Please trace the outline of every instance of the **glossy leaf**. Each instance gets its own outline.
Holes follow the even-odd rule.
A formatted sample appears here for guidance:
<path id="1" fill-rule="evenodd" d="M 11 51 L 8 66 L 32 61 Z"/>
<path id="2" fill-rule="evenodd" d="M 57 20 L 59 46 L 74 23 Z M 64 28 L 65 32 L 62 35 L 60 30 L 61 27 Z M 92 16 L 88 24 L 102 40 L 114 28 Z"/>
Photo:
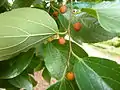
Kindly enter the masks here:
<path id="1" fill-rule="evenodd" d="M 74 68 L 75 76 L 76 81 L 80 90 L 112 90 L 112 88 L 108 86 L 98 74 L 91 68 L 86 64 L 84 63 L 86 62 L 80 61 L 79 60 L 79 62 L 75 64 Z M 80 58 L 78 59 L 80 60 Z"/>
<path id="2" fill-rule="evenodd" d="M 81 8 L 83 7 L 84 8 L 80 10 L 85 12 L 76 12 L 72 13 L 73 15 L 71 26 L 71 35 L 74 40 L 79 43 L 82 41 L 82 42 L 93 43 L 104 41 L 111 39 L 119 35 L 115 34 L 117 33 L 112 33 L 107 31 L 102 27 L 100 25 L 98 21 L 95 17 L 96 17 L 96 13 L 95 10 L 89 9 L 83 9 L 85 8 L 84 4 L 83 6 L 81 6 Z M 69 23 L 70 17 L 70 12 L 69 10 L 63 15 L 59 15 L 59 18 L 63 25 L 61 26 L 68 27 L 68 24 L 66 23 Z M 82 28 L 78 32 L 74 30 L 73 25 L 74 24 L 77 22 L 80 22 L 82 24 Z M 87 8 L 87 6 L 85 7 Z M 93 10 L 91 11 L 89 10 Z M 92 13 L 92 17 L 91 15 Z"/>
<path id="3" fill-rule="evenodd" d="M 75 19 L 74 17 L 73 24 L 77 22 L 80 22 L 82 25 L 82 27 L 79 32 L 75 31 L 72 27 L 71 33 L 72 37 L 75 41 L 79 43 L 79 42 L 84 41 L 82 42 L 93 43 L 104 41 L 111 39 L 116 36 L 118 35 L 114 33 L 111 33 L 107 31 L 103 28 L 101 27 L 96 18 L 93 17 L 83 12 L 83 13 L 78 14 L 76 17 Z"/>
<path id="4" fill-rule="evenodd" d="M 60 84 L 60 82 L 58 82 L 52 85 L 48 88 L 46 89 L 49 90 L 59 90 Z"/>
<path id="5" fill-rule="evenodd" d="M 47 90 L 76 90 L 74 86 L 73 86 L 71 82 L 64 79 L 64 80 L 58 82 L 49 87 Z"/>
<path id="6" fill-rule="evenodd" d="M 58 79 L 60 79 L 62 77 L 66 64 L 66 60 L 65 55 L 64 57 L 58 48 L 57 50 L 57 46 L 56 48 L 52 43 L 48 44 L 47 44 L 46 48 L 45 52 L 46 50 L 45 54 L 45 58 L 44 61 L 45 59 L 45 64 L 48 70 L 51 74 L 52 76 Z"/>
<path id="7" fill-rule="evenodd" d="M 82 8 L 81 11 L 83 12 L 87 12 L 87 13 L 95 18 L 97 18 L 97 16 L 96 11 L 90 8 Z"/>
<path id="8" fill-rule="evenodd" d="M 13 3 L 12 8 L 17 8 L 26 7 L 30 7 L 35 0 L 15 0 Z"/>
<path id="9" fill-rule="evenodd" d="M 95 71 L 108 85 L 114 90 L 119 90 L 120 86 L 120 67 L 119 69 L 120 65 L 113 61 L 101 58 L 93 57 L 88 57 L 90 58 L 85 58 L 83 59 L 87 65 Z"/>
<path id="10" fill-rule="evenodd" d="M 33 90 L 33 87 L 31 82 L 30 82 L 28 77 L 21 75 L 18 76 L 14 78 L 9 80 L 9 82 L 13 85 L 18 88 L 23 88 L 27 90 Z"/>
<path id="11" fill-rule="evenodd" d="M 42 73 L 42 77 L 49 83 L 50 83 L 51 77 L 51 76 L 48 70 L 46 69 L 48 68 L 45 68 Z"/>
<path id="12" fill-rule="evenodd" d="M 66 31 L 68 29 L 69 23 L 67 19 L 61 14 L 59 14 L 58 19 L 59 30 L 62 31 Z"/>
<path id="13" fill-rule="evenodd" d="M 23 72 L 27 67 L 29 65 L 34 54 L 34 50 L 36 49 L 31 48 L 33 49 L 28 50 L 27 52 L 21 53 L 17 56 L 13 58 L 8 61 L 4 61 L 0 62 L 0 68 L 1 66 L 0 71 L 1 71 L 0 75 L 0 79 L 6 79 L 13 78 L 17 76 Z"/>
<path id="14" fill-rule="evenodd" d="M 44 61 L 40 61 L 39 65 L 35 68 L 34 67 L 34 72 L 35 72 L 39 71 L 43 69 L 45 65 L 44 66 Z"/>
<path id="15" fill-rule="evenodd" d="M 47 38 L 51 35 L 55 34 L 58 30 L 57 25 L 54 20 L 50 17 L 48 13 L 42 10 L 37 9 L 33 8 L 19 8 L 21 9 L 17 9 L 4 13 L 3 12 L 0 16 L 1 23 L 0 21 L 1 28 L 0 26 L 0 43 L 1 41 L 0 48 L 0 61 L 3 60 L 7 59 L 14 56 L 14 55 L 19 53 L 20 52 L 24 50 L 26 50 L 34 46 L 43 40 Z"/>
<path id="16" fill-rule="evenodd" d="M 34 55 L 28 67 L 27 68 L 27 72 L 31 74 L 34 74 L 35 71 L 41 70 L 44 66 L 44 60 L 43 62 L 42 57 L 37 57 L 39 56 Z"/>
<path id="17" fill-rule="evenodd" d="M 101 3 L 97 5 L 96 5 L 93 7 L 96 11 L 97 12 L 98 20 L 100 24 L 106 31 L 114 33 L 120 33 L 120 29 L 119 25 L 120 21 L 120 11 L 119 13 L 120 9 L 120 2 L 104 2 L 102 3 Z"/>
<path id="18" fill-rule="evenodd" d="M 66 62 L 68 58 L 69 48 L 69 44 L 67 40 L 66 43 L 67 44 L 62 45 L 58 44 L 58 41 L 54 40 L 56 41 L 51 42 L 53 43 L 48 43 L 45 47 L 45 54 L 44 56 L 45 64 L 47 68 L 51 75 L 52 76 L 58 79 L 60 79 L 63 75 L 64 70 L 67 64 Z M 76 55 L 79 55 L 79 57 L 83 57 L 87 56 L 87 54 L 82 48 L 77 45 L 73 43 L 72 44 L 73 48 L 74 46 L 73 51 L 79 53 Z"/>

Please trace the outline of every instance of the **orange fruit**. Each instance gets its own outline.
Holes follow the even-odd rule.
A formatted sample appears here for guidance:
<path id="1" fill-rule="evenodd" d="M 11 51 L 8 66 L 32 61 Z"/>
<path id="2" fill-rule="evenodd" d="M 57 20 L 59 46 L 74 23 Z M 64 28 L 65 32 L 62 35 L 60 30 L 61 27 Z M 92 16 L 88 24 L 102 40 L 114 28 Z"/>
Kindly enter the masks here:
<path id="1" fill-rule="evenodd" d="M 64 45 L 66 41 L 65 40 L 63 37 L 60 37 L 58 41 L 58 43 L 63 45 L 63 43 Z"/>
<path id="2" fill-rule="evenodd" d="M 79 22 L 78 22 L 74 24 L 73 25 L 75 31 L 79 31 L 82 27 L 82 24 Z"/>
<path id="3" fill-rule="evenodd" d="M 53 14 L 54 17 L 57 17 L 59 13 L 56 11 L 54 11 Z"/>
<path id="4" fill-rule="evenodd" d="M 69 80 L 74 80 L 75 77 L 73 72 L 69 72 L 66 74 L 66 78 Z"/>
<path id="5" fill-rule="evenodd" d="M 67 7 L 64 5 L 63 4 L 60 8 L 60 12 L 63 13 L 65 13 L 67 11 Z"/>

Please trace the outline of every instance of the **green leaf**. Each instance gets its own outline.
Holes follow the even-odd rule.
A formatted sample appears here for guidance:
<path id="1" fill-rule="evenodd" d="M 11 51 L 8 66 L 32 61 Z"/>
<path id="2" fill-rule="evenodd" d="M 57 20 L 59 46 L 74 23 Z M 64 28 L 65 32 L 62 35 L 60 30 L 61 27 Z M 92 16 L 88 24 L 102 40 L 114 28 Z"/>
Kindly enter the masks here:
<path id="1" fill-rule="evenodd" d="M 14 86 L 7 81 L 9 80 L 1 79 L 0 80 L 0 88 L 13 88 Z"/>
<path id="2" fill-rule="evenodd" d="M 7 90 L 19 90 L 19 89 L 15 87 L 11 84 L 9 83 L 7 79 L 0 79 L 0 90 L 4 90 L 4 89 Z M 3 89 L 1 89 L 2 87 Z"/>
<path id="3" fill-rule="evenodd" d="M 6 8 L 5 6 L 1 6 L 0 9 L 0 13 L 2 13 L 8 10 Z"/>
<path id="4" fill-rule="evenodd" d="M 43 9 L 45 9 L 46 3 L 45 1 L 39 0 L 35 0 L 32 5 L 33 5 L 34 8 Z"/>
<path id="5" fill-rule="evenodd" d="M 59 14 L 58 19 L 59 30 L 62 31 L 66 31 L 68 29 L 69 23 L 67 19 L 61 14 Z"/>
<path id="6" fill-rule="evenodd" d="M 34 46 L 40 42 L 44 40 L 50 36 L 58 32 L 57 24 L 56 23 L 52 17 L 46 12 L 45 11 L 33 8 L 22 8 L 18 9 L 15 9 L 11 11 L 4 13 L 3 12 L 0 16 L 0 26 L 1 24 L 0 31 L 0 43 L 1 41 L 0 48 L 0 61 L 3 60 L 7 59 L 14 56 L 20 52 L 24 50 L 26 50 Z"/>
<path id="7" fill-rule="evenodd" d="M 29 80 L 32 84 L 34 88 L 37 84 L 37 81 L 33 78 L 35 77 L 29 75 Z"/>
<path id="8" fill-rule="evenodd" d="M 49 90 L 61 90 L 59 89 L 60 85 L 60 82 L 58 82 L 52 85 L 48 88 L 46 89 Z"/>
<path id="9" fill-rule="evenodd" d="M 48 68 L 45 68 L 42 73 L 42 77 L 49 83 L 50 83 L 51 77 L 51 76 L 48 70 L 46 69 Z"/>
<path id="10" fill-rule="evenodd" d="M 74 89 L 72 90 L 80 90 L 75 80 L 75 79 L 71 81 L 69 81 L 74 87 Z"/>
<path id="11" fill-rule="evenodd" d="M 67 44 L 62 45 L 58 44 L 58 41 L 56 40 L 52 42 L 47 44 L 45 47 L 45 53 L 44 58 L 46 67 L 50 73 L 51 75 L 52 76 L 56 78 L 56 79 L 60 79 L 63 75 L 64 70 L 67 64 L 66 62 L 68 58 L 69 48 L 69 44 L 67 40 L 66 43 Z M 87 54 L 82 48 L 77 45 L 73 43 L 72 44 L 73 48 L 74 46 L 73 51 L 78 53 L 76 54 L 80 56 L 78 57 L 83 57 L 87 56 Z"/>
<path id="12" fill-rule="evenodd" d="M 35 68 L 34 67 L 34 72 L 36 72 L 42 70 L 44 67 L 44 61 L 40 61 L 39 65 Z"/>
<path id="13" fill-rule="evenodd" d="M 78 32 L 76 32 L 72 27 L 71 31 L 71 35 L 74 40 L 79 43 L 79 42 L 84 41 L 82 42 L 93 43 L 104 41 L 111 39 L 116 36 L 118 36 L 114 33 L 111 33 L 107 31 L 103 28 L 101 27 L 96 18 L 95 18 L 91 16 L 86 13 L 82 12 L 84 13 L 77 14 L 73 20 L 73 24 L 77 22 L 80 22 L 82 25 L 82 27 L 80 31 Z"/>
<path id="14" fill-rule="evenodd" d="M 33 4 L 40 4 L 42 1 L 43 0 L 35 0 Z"/>
<path id="15" fill-rule="evenodd" d="M 33 88 L 32 84 L 29 80 L 29 76 L 20 75 L 12 79 L 8 80 L 11 84 L 18 88 L 23 88 L 27 90 L 33 90 Z"/>
<path id="16" fill-rule="evenodd" d="M 96 11 L 90 8 L 82 8 L 81 11 L 83 12 L 87 12 L 87 13 L 95 18 L 97 18 L 97 16 Z"/>
<path id="17" fill-rule="evenodd" d="M 45 60 L 44 58 L 46 67 L 53 77 L 58 78 L 56 79 L 60 79 L 62 77 L 66 64 L 66 60 L 65 56 L 63 56 L 59 49 L 57 49 L 52 43 L 48 43 L 50 44 L 47 44 L 45 52 Z"/>
<path id="18" fill-rule="evenodd" d="M 0 8 L 4 3 L 8 0 L 0 0 Z"/>
<path id="19" fill-rule="evenodd" d="M 50 86 L 47 90 L 76 90 L 72 83 L 69 81 L 64 79 L 64 80 L 58 82 Z"/>
<path id="20" fill-rule="evenodd" d="M 93 7 L 93 9 L 95 9 L 97 13 L 98 20 L 101 26 L 107 31 L 113 33 L 120 33 L 120 25 L 119 27 L 120 19 L 120 11 L 119 13 L 120 9 L 120 2 L 103 2 L 99 4 L 98 4 Z"/>
<path id="21" fill-rule="evenodd" d="M 12 88 L 7 88 L 4 90 L 21 90 L 18 88 L 14 87 Z"/>
<path id="22" fill-rule="evenodd" d="M 35 55 L 34 55 L 31 61 L 31 62 L 27 68 L 27 72 L 33 74 L 34 74 L 35 71 L 41 70 L 44 66 L 44 61 L 41 59 L 43 58 Z"/>
<path id="23" fill-rule="evenodd" d="M 26 7 L 30 7 L 35 0 L 15 0 L 12 5 L 12 8 L 17 8 Z"/>
<path id="24" fill-rule="evenodd" d="M 92 10 L 91 8 L 90 10 L 87 9 L 87 11 L 86 11 L 86 9 L 82 9 L 83 11 L 86 11 L 86 12 L 78 12 L 79 13 L 73 14 L 74 15 L 72 19 L 72 23 L 71 23 L 71 35 L 74 40 L 79 43 L 82 41 L 82 42 L 87 42 L 87 43 L 96 43 L 97 42 L 105 41 L 111 39 L 117 36 L 119 36 L 116 33 L 111 33 L 107 31 L 105 29 L 101 27 L 98 21 L 96 18 L 94 18 L 93 16 L 96 16 L 96 12 L 93 10 L 93 11 L 89 11 Z M 64 15 L 59 15 L 59 20 L 63 25 L 61 25 L 62 28 L 66 27 L 65 28 L 68 28 L 68 24 L 70 19 L 70 11 L 66 12 Z M 79 32 L 77 32 L 74 30 L 73 25 L 74 23 L 79 22 L 82 24 L 82 27 Z M 89 13 L 92 13 L 93 16 L 89 15 Z M 89 34 L 86 34 L 86 33 L 89 33 Z M 88 12 L 87 14 L 86 12 Z"/>
<path id="25" fill-rule="evenodd" d="M 77 83 L 80 90 L 111 90 L 113 89 L 109 87 L 97 73 L 86 64 L 84 64 L 86 63 L 80 60 L 83 60 L 79 58 L 80 61 L 79 62 L 75 64 L 74 68 L 75 78 Z"/>
<path id="26" fill-rule="evenodd" d="M 85 49 L 83 49 L 79 46 L 74 43 L 71 44 L 73 48 L 72 49 L 73 52 L 77 54 L 75 55 L 77 55 L 82 58 L 85 57 L 89 56 L 88 55 L 84 50 Z"/>
<path id="27" fill-rule="evenodd" d="M 78 2 L 73 2 L 72 4 L 74 9 L 89 8 L 91 8 L 93 4 L 94 6 L 95 2 L 89 2 L 77 1 Z M 71 5 L 69 2 L 68 6 L 70 9 L 70 5 Z"/>
<path id="28" fill-rule="evenodd" d="M 108 85 L 114 90 L 119 90 L 120 86 L 120 67 L 119 69 L 120 65 L 113 61 L 101 58 L 93 57 L 88 57 L 87 59 L 87 57 L 83 59 L 87 65 L 95 71 Z"/>
<path id="29" fill-rule="evenodd" d="M 29 80 L 32 84 L 34 88 L 37 84 L 37 81 L 35 81 L 34 77 L 30 75 L 29 76 Z"/>
<path id="30" fill-rule="evenodd" d="M 1 71 L 0 76 L 1 79 L 6 79 L 13 78 L 17 76 L 23 72 L 28 66 L 29 65 L 34 54 L 35 49 L 31 48 L 33 49 L 28 50 L 27 52 L 21 53 L 17 56 L 13 58 L 8 61 L 4 61 L 0 62 L 0 68 L 1 66 L 0 71 Z"/>

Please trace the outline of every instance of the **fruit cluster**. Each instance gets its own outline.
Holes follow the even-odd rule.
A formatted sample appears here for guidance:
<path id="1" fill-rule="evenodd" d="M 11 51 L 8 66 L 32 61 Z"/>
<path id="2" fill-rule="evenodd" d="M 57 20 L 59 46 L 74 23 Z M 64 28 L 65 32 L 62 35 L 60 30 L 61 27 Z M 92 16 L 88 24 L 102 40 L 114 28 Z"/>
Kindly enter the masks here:
<path id="1" fill-rule="evenodd" d="M 78 32 L 78 30 L 79 32 L 82 27 L 82 24 L 79 22 L 77 22 L 73 24 L 73 26 L 74 30 Z M 62 5 L 59 9 L 60 13 L 65 14 L 63 13 L 67 12 L 67 6 L 66 5 Z M 58 41 L 58 43 L 62 45 L 65 44 L 66 41 L 65 40 L 63 37 L 60 37 Z M 58 11 L 54 11 L 53 14 L 54 17 L 57 18 L 59 14 Z"/>

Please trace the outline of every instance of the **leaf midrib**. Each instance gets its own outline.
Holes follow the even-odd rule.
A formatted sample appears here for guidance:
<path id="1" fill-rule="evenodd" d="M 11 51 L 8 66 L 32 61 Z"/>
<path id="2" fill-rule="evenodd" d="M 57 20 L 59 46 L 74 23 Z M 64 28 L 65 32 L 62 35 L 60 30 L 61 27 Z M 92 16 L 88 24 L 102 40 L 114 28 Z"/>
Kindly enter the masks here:
<path id="1" fill-rule="evenodd" d="M 7 54 L 0 56 L 0 58 L 7 56 L 9 56 L 21 51 L 24 50 L 24 49 L 29 47 L 40 42 L 41 41 L 49 37 L 50 36 L 46 36 L 45 38 L 40 39 L 40 40 L 35 42 L 35 43 L 30 44 L 27 46 L 14 52 L 9 54 Z"/>
<path id="2" fill-rule="evenodd" d="M 120 72 L 117 71 L 106 66 L 102 65 L 98 63 L 92 62 L 89 60 L 90 61 L 84 60 L 86 61 L 100 66 L 103 67 L 107 68 L 118 73 L 119 73 L 118 76 L 120 73 Z M 120 81 L 115 80 L 108 76 L 108 77 L 100 75 L 100 77 L 109 79 L 118 83 L 119 85 L 120 83 Z"/>
<path id="3" fill-rule="evenodd" d="M 120 72 L 119 72 L 115 70 L 113 69 L 115 68 L 112 69 L 104 65 L 98 63 L 92 62 L 89 60 L 90 61 L 85 60 L 84 61 L 92 63 L 100 66 L 103 67 L 107 68 L 120 74 Z"/>

